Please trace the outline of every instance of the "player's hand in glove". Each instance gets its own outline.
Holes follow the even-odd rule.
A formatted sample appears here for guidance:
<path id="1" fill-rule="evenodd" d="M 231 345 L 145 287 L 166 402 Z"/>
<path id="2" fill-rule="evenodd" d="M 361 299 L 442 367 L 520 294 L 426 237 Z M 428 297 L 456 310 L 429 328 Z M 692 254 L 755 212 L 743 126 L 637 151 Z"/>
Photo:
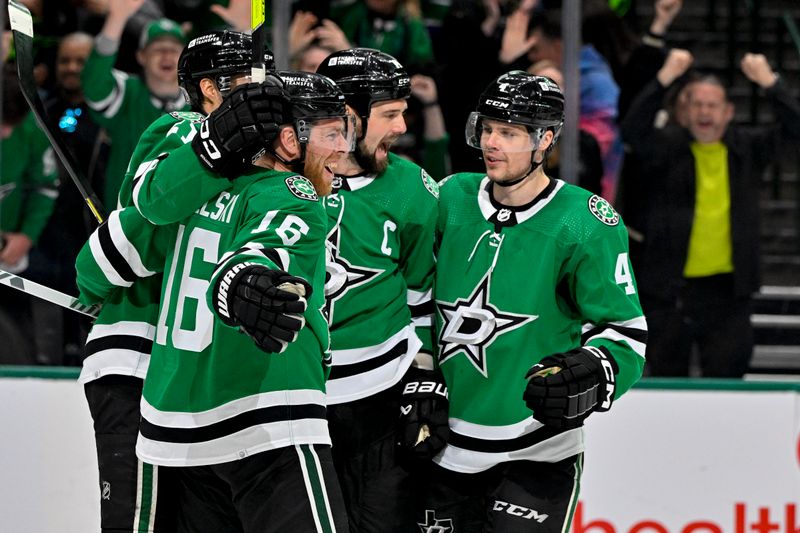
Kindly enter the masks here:
<path id="1" fill-rule="evenodd" d="M 449 404 L 447 387 L 440 370 L 427 370 L 411 366 L 402 380 L 403 387 L 400 408 L 400 417 L 398 423 L 398 439 L 402 454 L 412 459 L 421 460 L 431 459 L 443 448 L 449 435 L 448 412 Z"/>
<path id="2" fill-rule="evenodd" d="M 306 297 L 311 295 L 311 287 L 304 279 L 293 276 L 281 270 L 272 269 L 259 265 L 239 263 L 235 265 L 219 277 L 215 288 L 214 305 L 216 313 L 225 324 L 238 327 L 253 339 L 257 346 L 266 352 L 280 353 L 285 350 L 289 343 L 294 341 L 305 323 L 303 313 L 307 307 Z"/>
<path id="3" fill-rule="evenodd" d="M 587 346 L 564 353 L 554 354 L 544 358 L 530 369 L 525 376 L 528 381 L 523 397 L 526 404 L 533 412 L 533 418 L 550 427 L 563 430 L 573 429 L 581 426 L 586 418 L 594 411 L 607 411 L 613 402 L 615 386 L 615 376 L 618 371 L 617 363 L 606 349 Z"/>
<path id="4" fill-rule="evenodd" d="M 192 148 L 203 165 L 216 174 L 232 180 L 251 168 L 253 159 L 267 147 L 278 133 L 280 125 L 288 121 L 285 113 L 287 100 L 279 81 L 272 84 L 268 81 L 262 84 L 251 83 L 237 88 L 224 100 L 219 108 L 214 111 L 203 121 L 199 132 L 191 141 Z"/>

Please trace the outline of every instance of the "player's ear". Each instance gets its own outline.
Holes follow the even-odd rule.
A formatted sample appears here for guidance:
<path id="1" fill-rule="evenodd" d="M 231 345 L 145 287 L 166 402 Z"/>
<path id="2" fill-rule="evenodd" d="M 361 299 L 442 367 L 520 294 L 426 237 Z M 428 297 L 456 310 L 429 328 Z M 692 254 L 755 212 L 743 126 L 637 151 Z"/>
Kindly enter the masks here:
<path id="1" fill-rule="evenodd" d="M 213 80 L 209 78 L 202 78 L 199 83 L 199 87 L 203 97 L 203 101 L 211 104 L 215 108 L 221 104 L 222 96 Z"/>
<path id="2" fill-rule="evenodd" d="M 144 50 L 138 50 L 136 53 L 136 59 L 138 63 L 141 67 L 144 67 L 146 57 L 145 56 Z"/>
<path id="3" fill-rule="evenodd" d="M 290 160 L 300 156 L 300 148 L 299 143 L 293 127 L 286 126 L 281 129 L 278 136 L 279 145 L 288 156 Z"/>

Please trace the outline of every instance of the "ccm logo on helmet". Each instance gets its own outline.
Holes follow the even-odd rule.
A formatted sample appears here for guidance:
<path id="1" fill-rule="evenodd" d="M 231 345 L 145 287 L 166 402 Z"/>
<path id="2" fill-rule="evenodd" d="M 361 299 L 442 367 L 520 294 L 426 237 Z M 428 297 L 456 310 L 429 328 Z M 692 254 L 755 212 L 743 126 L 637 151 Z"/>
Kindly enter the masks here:
<path id="1" fill-rule="evenodd" d="M 491 99 L 488 99 L 484 102 L 488 105 L 489 105 L 500 108 L 506 108 L 510 105 L 506 102 L 499 101 Z"/>

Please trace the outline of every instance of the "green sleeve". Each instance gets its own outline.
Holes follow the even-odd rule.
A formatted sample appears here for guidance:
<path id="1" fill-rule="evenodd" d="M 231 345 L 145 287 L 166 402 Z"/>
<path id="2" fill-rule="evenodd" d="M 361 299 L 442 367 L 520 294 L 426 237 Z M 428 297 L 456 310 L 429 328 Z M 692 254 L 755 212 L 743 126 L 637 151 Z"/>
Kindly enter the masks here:
<path id="1" fill-rule="evenodd" d="M 642 376 L 647 330 L 646 322 L 638 298 L 637 289 L 629 261 L 627 232 L 621 220 L 615 227 L 606 226 L 595 220 L 589 220 L 597 226 L 589 238 L 575 245 L 570 263 L 571 272 L 569 283 L 579 313 L 585 323 L 590 325 L 582 337 L 584 345 L 603 348 L 611 354 L 619 369 L 616 380 L 615 398 L 620 397 Z"/>
<path id="2" fill-rule="evenodd" d="M 119 205 L 126 206 L 133 204 L 133 191 L 149 164 L 162 154 L 170 152 L 190 142 L 199 129 L 199 124 L 203 117 L 201 114 L 192 112 L 173 112 L 161 116 L 152 123 L 141 135 L 128 165 L 119 193 Z"/>
<path id="3" fill-rule="evenodd" d="M 120 112 L 124 106 L 126 95 L 130 92 L 129 85 L 139 80 L 123 72 L 113 69 L 118 54 L 103 55 L 93 49 L 88 58 L 81 74 L 81 79 L 85 98 L 93 120 L 99 125 L 106 128 L 114 129 L 115 119 L 125 114 Z"/>
<path id="4" fill-rule="evenodd" d="M 174 236 L 174 227 L 164 228 L 154 226 L 144 219 L 133 206 L 113 211 L 105 222 L 95 230 L 78 254 L 76 261 L 77 284 L 80 292 L 79 299 L 82 303 L 91 304 L 105 302 L 117 289 L 131 287 L 137 279 L 150 277 L 163 271 L 167 250 Z"/>
<path id="5" fill-rule="evenodd" d="M 423 343 L 422 350 L 433 354 L 435 343 L 433 328 L 433 283 L 435 267 L 434 245 L 438 212 L 438 203 L 437 199 L 438 189 L 435 183 L 425 171 L 416 167 L 420 177 L 415 178 L 417 201 L 413 202 L 415 215 L 400 230 L 401 261 L 400 268 L 404 278 L 408 292 L 408 301 L 416 333 Z"/>
<path id="6" fill-rule="evenodd" d="M 57 196 L 57 187 L 58 175 L 54 152 L 47 138 L 37 125 L 33 113 L 29 113 L 22 125 L 25 141 L 29 146 L 29 159 L 27 167 L 27 178 L 30 188 L 23 207 L 20 231 L 36 242 L 52 214 Z"/>
<path id="7" fill-rule="evenodd" d="M 448 175 L 449 166 L 448 161 L 449 153 L 448 149 L 449 145 L 449 135 L 445 134 L 443 138 L 436 140 L 424 140 L 423 168 L 427 169 L 435 180 L 439 181 Z"/>
<path id="8" fill-rule="evenodd" d="M 407 62 L 409 66 L 415 65 L 417 66 L 430 64 L 434 60 L 432 43 L 429 32 L 421 19 L 413 17 L 406 17 L 406 26 L 409 33 L 407 56 Z"/>
<path id="9" fill-rule="evenodd" d="M 200 163 L 190 145 L 186 144 L 176 149 L 162 159 L 153 161 L 152 168 L 144 168 L 140 180 L 134 188 L 134 202 L 144 217 L 158 225 L 170 224 L 184 219 L 193 213 L 204 202 L 230 187 L 230 181 L 209 171 Z"/>

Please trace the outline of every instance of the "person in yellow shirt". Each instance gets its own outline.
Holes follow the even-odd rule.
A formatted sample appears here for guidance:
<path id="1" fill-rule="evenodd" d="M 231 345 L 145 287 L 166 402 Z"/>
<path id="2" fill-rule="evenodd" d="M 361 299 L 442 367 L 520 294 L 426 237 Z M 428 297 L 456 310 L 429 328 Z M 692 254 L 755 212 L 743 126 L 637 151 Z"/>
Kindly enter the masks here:
<path id="1" fill-rule="evenodd" d="M 640 179 L 647 196 L 639 199 L 645 206 L 644 245 L 639 265 L 635 265 L 643 307 L 650 325 L 647 354 L 649 373 L 656 376 L 688 376 L 691 350 L 697 345 L 703 377 L 741 377 L 747 370 L 753 349 L 753 333 L 750 323 L 751 295 L 759 289 L 759 186 L 765 167 L 775 159 L 780 138 L 800 138 L 800 107 L 762 54 L 746 54 L 741 62 L 741 72 L 760 87 L 774 106 L 776 123 L 764 129 L 731 124 L 735 110 L 720 79 L 702 74 L 688 83 L 680 121 L 675 121 L 660 129 L 652 125 L 668 88 L 688 71 L 694 59 L 688 51 L 673 49 L 654 80 L 637 96 L 621 125 L 622 136 L 643 163 Z"/>

